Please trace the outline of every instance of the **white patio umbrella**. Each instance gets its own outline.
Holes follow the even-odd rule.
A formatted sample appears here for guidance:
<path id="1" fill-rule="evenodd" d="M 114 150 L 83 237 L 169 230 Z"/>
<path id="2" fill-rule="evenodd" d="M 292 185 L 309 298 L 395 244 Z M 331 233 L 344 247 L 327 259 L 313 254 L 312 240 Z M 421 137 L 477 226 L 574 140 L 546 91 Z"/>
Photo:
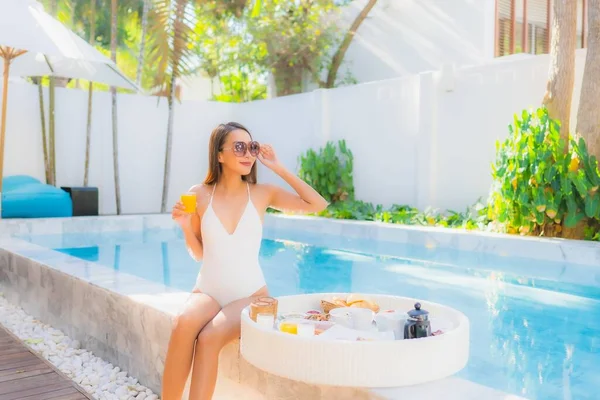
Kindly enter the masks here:
<path id="1" fill-rule="evenodd" d="M 102 83 L 112 86 L 138 91 L 139 89 L 136 84 L 123 75 L 117 68 L 111 60 L 106 59 L 102 62 L 97 62 L 53 56 L 47 56 L 41 53 L 28 52 L 12 60 L 9 70 L 9 76 L 14 77 L 29 77 L 52 76 L 64 78 L 79 79 Z M 4 63 L 0 57 L 0 68 L 2 68 Z"/>
<path id="2" fill-rule="evenodd" d="M 49 75 L 67 78 L 77 78 L 138 90 L 137 86 L 123 75 L 112 61 L 44 11 L 42 5 L 33 0 L 0 0 L 0 57 L 3 74 L 2 110 L 0 124 L 0 195 L 2 191 L 2 184 L 8 89 L 8 76 L 40 76 Z"/>

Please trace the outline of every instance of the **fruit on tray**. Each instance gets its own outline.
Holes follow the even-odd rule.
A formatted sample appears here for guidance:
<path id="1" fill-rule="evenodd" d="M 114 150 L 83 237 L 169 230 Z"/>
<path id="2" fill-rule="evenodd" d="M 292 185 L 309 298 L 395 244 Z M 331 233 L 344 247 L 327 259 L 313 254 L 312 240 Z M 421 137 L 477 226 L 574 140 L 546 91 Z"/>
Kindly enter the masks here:
<path id="1" fill-rule="evenodd" d="M 329 314 L 319 312 L 318 314 L 311 313 L 307 313 L 306 319 L 314 321 L 328 321 L 329 319 Z"/>

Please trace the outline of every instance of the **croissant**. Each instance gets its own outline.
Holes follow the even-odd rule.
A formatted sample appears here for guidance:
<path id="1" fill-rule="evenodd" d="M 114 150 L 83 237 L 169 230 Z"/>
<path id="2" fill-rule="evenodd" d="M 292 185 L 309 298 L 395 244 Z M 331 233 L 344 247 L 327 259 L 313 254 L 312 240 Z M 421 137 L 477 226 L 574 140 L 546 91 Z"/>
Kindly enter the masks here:
<path id="1" fill-rule="evenodd" d="M 336 304 L 336 305 L 344 307 L 348 306 L 348 305 L 347 301 L 341 298 L 337 297 L 333 297 L 332 299 L 332 303 Z"/>
<path id="2" fill-rule="evenodd" d="M 379 312 L 380 307 L 376 303 L 366 300 L 362 300 L 360 301 L 356 301 L 349 305 L 350 307 L 365 308 L 370 309 L 375 312 Z"/>
<path id="3" fill-rule="evenodd" d="M 351 294 L 347 296 L 346 301 L 347 304 L 350 305 L 356 302 L 368 300 L 368 299 L 363 296 L 359 294 Z"/>

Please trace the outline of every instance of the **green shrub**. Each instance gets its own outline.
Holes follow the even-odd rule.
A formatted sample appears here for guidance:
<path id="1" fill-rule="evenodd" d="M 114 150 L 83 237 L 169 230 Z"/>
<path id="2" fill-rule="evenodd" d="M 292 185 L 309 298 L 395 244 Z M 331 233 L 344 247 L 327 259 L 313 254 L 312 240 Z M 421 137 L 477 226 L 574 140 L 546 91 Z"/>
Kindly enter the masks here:
<path id="1" fill-rule="evenodd" d="M 309 184 L 323 196 L 328 202 L 333 203 L 346 200 L 354 200 L 353 167 L 353 154 L 347 146 L 344 140 L 339 140 L 337 145 L 332 142 L 327 142 L 324 148 L 319 149 L 318 152 L 310 149 L 299 157 L 300 170 L 299 171 L 299 177 Z"/>
<path id="2" fill-rule="evenodd" d="M 564 153 L 565 145 L 560 136 L 560 125 L 558 121 L 550 120 L 546 108 L 541 108 L 533 112 L 523 111 L 520 117 L 515 115 L 514 124 L 509 127 L 510 135 L 502 144 L 496 143 L 496 160 L 492 166 L 493 184 L 489 200 L 489 218 L 497 222 L 498 227 L 509 233 L 534 234 L 557 234 L 562 230 L 562 226 L 573 227 L 587 217 L 593 225 L 600 219 L 600 196 L 598 189 L 600 182 L 600 175 L 596 158 L 588 154 L 584 140 L 570 140 L 569 152 Z"/>
<path id="3" fill-rule="evenodd" d="M 487 211 L 484 205 L 480 201 L 470 207 L 464 212 L 457 212 L 449 210 L 447 213 L 441 213 L 434 209 L 428 208 L 422 212 L 416 208 L 405 205 L 394 205 L 387 209 L 382 206 L 355 200 L 343 202 L 334 203 L 318 215 L 329 218 L 371 221 L 410 225 L 435 226 L 468 229 L 485 229 L 488 222 L 487 217 Z"/>

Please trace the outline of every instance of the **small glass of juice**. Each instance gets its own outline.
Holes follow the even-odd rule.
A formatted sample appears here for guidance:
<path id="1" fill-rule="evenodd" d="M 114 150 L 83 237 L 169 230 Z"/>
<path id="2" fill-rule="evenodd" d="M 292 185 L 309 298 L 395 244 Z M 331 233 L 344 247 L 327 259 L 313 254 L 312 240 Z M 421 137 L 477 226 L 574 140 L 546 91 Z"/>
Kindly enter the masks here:
<path id="1" fill-rule="evenodd" d="M 279 330 L 282 332 L 293 334 L 297 334 L 298 333 L 297 324 L 295 323 L 282 321 L 279 325 Z"/>
<path id="2" fill-rule="evenodd" d="M 196 212 L 197 200 L 196 193 L 190 192 L 181 195 L 181 202 L 184 206 L 186 214 L 187 213 L 194 213 Z"/>

